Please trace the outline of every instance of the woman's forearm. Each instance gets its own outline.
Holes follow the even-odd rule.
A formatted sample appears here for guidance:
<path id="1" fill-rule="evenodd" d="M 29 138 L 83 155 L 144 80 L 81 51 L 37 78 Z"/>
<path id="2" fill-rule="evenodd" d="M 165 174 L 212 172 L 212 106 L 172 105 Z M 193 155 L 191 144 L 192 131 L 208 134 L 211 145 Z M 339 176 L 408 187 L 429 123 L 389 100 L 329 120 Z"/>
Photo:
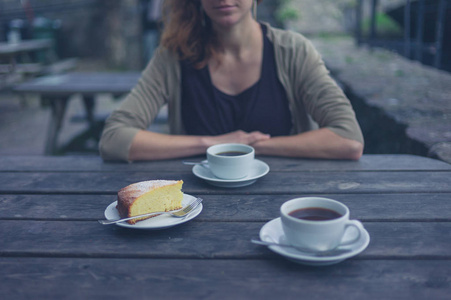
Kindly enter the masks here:
<path id="1" fill-rule="evenodd" d="M 201 154 L 204 154 L 209 146 L 221 143 L 237 143 L 250 144 L 269 139 L 269 135 L 263 134 L 259 132 L 255 132 L 247 133 L 243 131 L 237 131 L 222 135 L 214 136 L 199 136 L 177 135 L 170 135 L 141 130 L 136 134 L 132 142 L 129 152 L 129 161 L 140 160 L 157 160 L 184 157 Z"/>
<path id="2" fill-rule="evenodd" d="M 174 158 L 195 155 L 204 153 L 207 147 L 203 142 L 202 138 L 198 136 L 186 136 L 162 134 L 148 131 L 139 131 L 136 135 L 132 142 L 129 153 L 129 161 L 140 160 L 156 160 Z"/>
<path id="3" fill-rule="evenodd" d="M 253 144 L 257 154 L 264 155 L 269 155 L 295 157 L 332 159 L 343 159 L 358 160 L 361 156 L 363 152 L 363 145 L 359 142 L 341 137 L 330 130 L 326 128 L 310 131 L 293 136 L 275 137 L 265 141 L 260 141 Z"/>
<path id="4" fill-rule="evenodd" d="M 217 136 L 198 136 L 176 135 L 169 135 L 146 131 L 139 131 L 133 140 L 129 153 L 129 160 L 154 160 L 175 158 L 203 154 L 209 146 L 220 143 L 240 143 L 249 144 L 255 147 L 257 155 L 269 155 L 293 157 L 318 158 L 329 159 L 346 159 L 357 160 L 361 157 L 363 150 L 363 145 L 359 142 L 341 137 L 328 129 L 324 128 L 292 136 L 277 137 L 271 138 L 267 135 L 257 132 L 245 133 L 247 132 L 239 131 Z"/>

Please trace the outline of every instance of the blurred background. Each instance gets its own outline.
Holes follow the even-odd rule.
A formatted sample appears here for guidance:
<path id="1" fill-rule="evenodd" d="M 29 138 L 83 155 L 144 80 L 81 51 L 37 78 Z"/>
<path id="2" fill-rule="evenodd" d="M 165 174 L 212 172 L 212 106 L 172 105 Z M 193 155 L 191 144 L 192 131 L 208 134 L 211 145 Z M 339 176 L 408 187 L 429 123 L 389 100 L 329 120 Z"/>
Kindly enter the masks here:
<path id="1" fill-rule="evenodd" d="M 451 162 L 451 0 L 265 0 L 258 6 L 258 20 L 303 34 L 310 39 L 321 53 L 334 78 L 342 87 L 352 102 L 365 135 L 367 154 L 388 153 L 407 153 L 428 156 Z M 20 93 L 20 85 L 47 76 L 60 76 L 77 72 L 97 72 L 119 74 L 129 72 L 139 73 L 146 65 L 159 41 L 161 0 L 0 0 L 0 155 L 62 155 L 66 154 L 97 155 L 97 143 L 104 119 L 119 104 L 125 95 L 110 95 L 106 92 L 96 94 L 92 102 L 95 121 L 86 122 L 86 102 L 82 95 L 75 93 L 68 102 L 56 142 L 58 149 L 49 153 L 46 149 L 53 108 L 40 93 Z M 50 40 L 51 46 L 33 51 L 21 52 L 12 56 L 10 47 L 24 42 Z M 167 131 L 164 109 L 152 130 Z"/>

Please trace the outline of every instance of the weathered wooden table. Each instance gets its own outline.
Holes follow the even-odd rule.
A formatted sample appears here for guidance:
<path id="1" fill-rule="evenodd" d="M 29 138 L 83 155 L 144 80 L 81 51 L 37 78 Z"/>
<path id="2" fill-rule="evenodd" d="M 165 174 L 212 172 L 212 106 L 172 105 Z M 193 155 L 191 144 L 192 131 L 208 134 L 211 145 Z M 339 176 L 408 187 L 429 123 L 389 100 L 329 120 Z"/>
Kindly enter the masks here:
<path id="1" fill-rule="evenodd" d="M 24 55 L 28 56 L 37 51 L 47 50 L 51 49 L 54 45 L 53 41 L 49 39 L 38 39 L 34 40 L 25 40 L 15 43 L 0 42 L 0 58 L 5 58 L 12 65 L 10 66 L 13 70 L 16 66 L 17 60 L 19 56 Z M 46 53 L 48 55 L 47 59 L 51 60 L 53 55 L 56 55 L 50 51 Z"/>
<path id="2" fill-rule="evenodd" d="M 26 157 L 0 156 L 0 295 L 5 299 L 253 299 L 449 299 L 451 290 L 451 165 L 427 158 L 407 155 L 366 155 L 358 162 L 257 157 L 270 165 L 270 172 L 250 186 L 239 188 L 220 188 L 211 186 L 193 175 L 190 167 L 177 160 L 127 164 L 102 162 L 98 157 Z M 250 240 L 259 236 L 259 231 L 265 223 L 279 216 L 279 206 L 287 200 L 308 195 L 318 195 L 336 199 L 348 205 L 353 218 L 361 220 L 372 238 L 368 248 L 358 255 L 333 266 L 314 267 L 295 264 L 264 247 L 251 244 Z M 150 179 L 184 179 L 183 192 L 204 198 L 202 213 L 191 221 L 165 230 L 134 230 L 112 225 L 100 225 L 97 220 L 103 218 L 105 208 L 114 201 L 117 190 L 131 183 Z"/>
<path id="3" fill-rule="evenodd" d="M 34 75 L 42 73 L 46 64 L 56 61 L 56 55 L 53 50 L 54 41 L 47 39 L 37 39 L 35 40 L 24 40 L 14 43 L 0 42 L 0 89 L 8 89 L 15 84 L 16 84 L 24 80 L 24 75 Z M 40 61 L 37 60 L 35 56 L 39 54 Z"/>
<path id="4" fill-rule="evenodd" d="M 95 124 L 94 114 L 96 95 L 105 93 L 117 97 L 121 96 L 129 92 L 137 82 L 140 76 L 139 72 L 117 72 L 112 73 L 104 72 L 73 72 L 71 73 L 45 76 L 14 86 L 14 91 L 21 94 L 37 94 L 43 99 L 49 102 L 51 109 L 51 119 L 48 130 L 45 154 L 55 154 L 57 150 L 58 135 L 62 125 L 68 102 L 74 94 L 79 94 L 82 96 L 86 111 L 86 118 L 92 128 Z"/>

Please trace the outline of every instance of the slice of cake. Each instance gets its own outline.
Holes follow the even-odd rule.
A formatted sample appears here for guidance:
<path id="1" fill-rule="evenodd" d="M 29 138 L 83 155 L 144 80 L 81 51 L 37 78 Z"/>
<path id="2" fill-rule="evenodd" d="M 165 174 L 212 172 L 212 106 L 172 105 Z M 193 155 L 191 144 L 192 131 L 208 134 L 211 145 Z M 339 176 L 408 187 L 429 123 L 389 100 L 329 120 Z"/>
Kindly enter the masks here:
<path id="1" fill-rule="evenodd" d="M 182 180 L 177 181 L 173 180 L 153 180 L 135 183 L 121 189 L 118 193 L 117 209 L 121 218 L 125 218 L 148 213 L 155 212 L 176 210 L 182 208 L 182 204 L 183 194 L 181 190 L 183 182 Z M 130 224 L 134 224 L 138 221 L 150 218 L 151 217 L 144 217 L 126 221 Z"/>

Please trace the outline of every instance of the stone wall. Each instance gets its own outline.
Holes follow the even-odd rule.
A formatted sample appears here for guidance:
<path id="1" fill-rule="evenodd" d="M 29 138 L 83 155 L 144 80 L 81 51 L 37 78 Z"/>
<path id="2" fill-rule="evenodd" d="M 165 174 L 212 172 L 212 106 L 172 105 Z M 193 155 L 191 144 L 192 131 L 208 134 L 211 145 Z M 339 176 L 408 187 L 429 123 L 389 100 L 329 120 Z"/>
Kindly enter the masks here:
<path id="1" fill-rule="evenodd" d="M 440 159 L 451 163 L 451 74 L 409 60 L 387 50 L 375 48 L 357 47 L 351 38 L 335 37 L 333 38 L 314 38 L 313 41 L 335 78 L 340 83 L 353 104 L 366 141 L 365 153 L 416 154 Z"/>

